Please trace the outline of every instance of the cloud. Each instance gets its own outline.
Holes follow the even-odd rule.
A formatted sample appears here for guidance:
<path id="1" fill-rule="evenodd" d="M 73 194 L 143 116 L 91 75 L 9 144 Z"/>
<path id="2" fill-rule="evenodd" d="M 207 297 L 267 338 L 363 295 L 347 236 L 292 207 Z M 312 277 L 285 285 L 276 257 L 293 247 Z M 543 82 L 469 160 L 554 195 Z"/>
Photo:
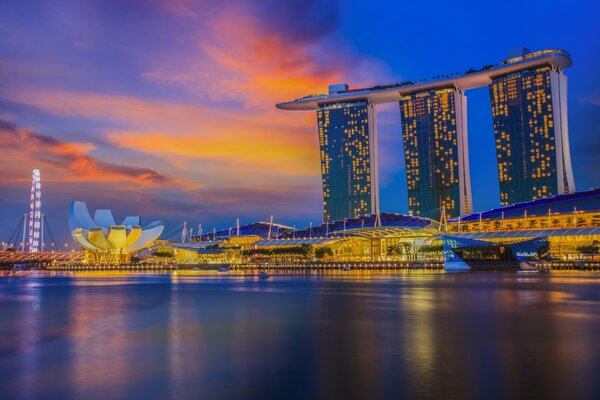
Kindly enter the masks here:
<path id="1" fill-rule="evenodd" d="M 8 145 L 0 149 L 0 175 L 8 174 L 0 189 L 19 181 L 19 189 L 11 189 L 15 199 L 27 188 L 28 170 L 43 162 L 45 193 L 55 203 L 78 198 L 116 209 L 140 209 L 139 213 L 177 220 L 188 218 L 200 221 L 226 219 L 241 216 L 249 220 L 268 217 L 270 213 L 295 219 L 312 218 L 315 223 L 321 213 L 319 155 L 315 112 L 287 112 L 274 108 L 277 102 L 326 91 L 327 84 L 345 81 L 354 86 L 372 84 L 372 79 L 385 80 L 386 70 L 378 61 L 360 54 L 336 35 L 341 13 L 339 1 L 293 0 L 231 1 L 203 0 L 98 0 L 76 7 L 45 5 L 31 12 L 47 15 L 39 25 L 17 27 L 20 36 L 10 36 L 8 40 L 32 45 L 21 52 L 23 59 L 0 62 L 3 78 L 0 87 L 4 118 L 35 129 L 27 130 L 10 124 L 1 128 L 0 139 Z M 59 34 L 47 36 L 48 30 Z"/>
<path id="2" fill-rule="evenodd" d="M 262 113 L 275 113 L 274 103 L 300 97 L 310 93 L 321 93 L 325 91 L 327 84 L 342 81 L 360 84 L 372 84 L 374 76 L 385 74 L 382 64 L 364 55 L 359 55 L 332 36 L 332 31 L 336 28 L 339 11 L 338 2 L 294 1 L 285 2 L 269 1 L 251 4 L 246 1 L 228 2 L 227 6 L 215 6 L 215 2 L 203 2 L 202 8 L 210 13 L 209 18 L 206 11 L 196 17 L 196 28 L 187 30 L 186 42 L 195 44 L 189 52 L 177 54 L 177 63 L 170 59 L 155 60 L 142 75 L 147 80 L 172 86 L 195 94 L 200 99 L 226 104 L 229 108 L 240 103 L 244 108 L 260 109 Z M 290 116 L 290 120 L 301 118 L 298 112 L 295 117 Z"/>
<path id="3" fill-rule="evenodd" d="M 587 97 L 581 98 L 581 102 L 584 104 L 588 104 L 598 106 L 600 106 L 600 93 L 597 92 L 592 95 Z"/>
<path id="4" fill-rule="evenodd" d="M 150 169 L 122 165 L 100 161 L 88 154 L 94 147 L 88 144 L 66 142 L 25 129 L 21 128 L 14 124 L 0 119 L 0 141 L 3 145 L 3 151 L 9 150 L 14 155 L 25 156 L 36 161 L 62 169 L 69 173 L 66 178 L 73 181 L 88 180 L 123 181 L 128 181 L 140 185 L 163 185 L 169 183 L 170 179 Z"/>
<path id="5" fill-rule="evenodd" d="M 231 178 L 237 178 L 238 183 L 272 180 L 275 174 L 280 182 L 296 177 L 315 177 L 318 173 L 318 153 L 313 116 L 310 120 L 290 121 L 282 113 L 266 114 L 250 114 L 206 107 L 125 96 L 52 90 L 22 89 L 13 93 L 11 100 L 63 118 L 91 119 L 114 125 L 115 129 L 106 129 L 104 134 L 97 139 L 117 148 L 145 154 L 154 159 L 164 160 L 177 170 L 170 173 L 189 177 L 188 168 L 212 169 L 213 178 L 232 183 Z M 9 98 L 8 94 L 0 90 L 0 97 Z"/>

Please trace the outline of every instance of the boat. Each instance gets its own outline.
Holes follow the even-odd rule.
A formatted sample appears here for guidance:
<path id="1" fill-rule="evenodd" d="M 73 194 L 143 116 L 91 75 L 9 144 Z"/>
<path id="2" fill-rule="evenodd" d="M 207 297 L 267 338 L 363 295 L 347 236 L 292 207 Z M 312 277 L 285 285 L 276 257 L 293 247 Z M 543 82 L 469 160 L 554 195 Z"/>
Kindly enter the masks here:
<path id="1" fill-rule="evenodd" d="M 522 260 L 520 261 L 519 262 L 520 272 L 537 272 L 538 270 L 537 261 L 533 260 Z"/>
<path id="2" fill-rule="evenodd" d="M 509 243 L 503 243 L 499 242 L 495 243 L 479 241 L 451 249 L 452 252 L 457 259 L 452 261 L 462 264 L 466 270 L 477 271 L 534 271 L 538 270 L 538 261 L 548 258 L 549 252 L 549 246 L 547 238 L 543 237 L 519 242 Z"/>
<path id="3" fill-rule="evenodd" d="M 229 268 L 227 267 L 220 267 L 218 270 L 218 272 L 228 272 L 229 270 Z"/>
<path id="4" fill-rule="evenodd" d="M 270 276 L 267 272 L 263 271 L 262 270 L 259 274 L 259 278 L 263 279 L 267 279 L 271 277 Z"/>

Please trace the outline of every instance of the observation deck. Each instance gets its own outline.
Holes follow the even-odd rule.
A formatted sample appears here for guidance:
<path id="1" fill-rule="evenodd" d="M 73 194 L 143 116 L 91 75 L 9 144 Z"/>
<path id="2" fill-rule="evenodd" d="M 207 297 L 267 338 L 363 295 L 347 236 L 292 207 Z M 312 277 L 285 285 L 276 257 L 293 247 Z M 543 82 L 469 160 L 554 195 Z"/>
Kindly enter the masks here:
<path id="1" fill-rule="evenodd" d="M 550 49 L 538 51 L 507 59 L 496 65 L 487 65 L 478 70 L 470 69 L 461 74 L 456 74 L 429 81 L 419 82 L 406 81 L 401 83 L 366 88 L 332 92 L 328 94 L 310 95 L 291 101 L 276 104 L 277 108 L 285 110 L 317 110 L 321 107 L 330 104 L 365 100 L 373 104 L 397 102 L 404 96 L 432 90 L 453 89 L 462 91 L 487 86 L 495 79 L 525 70 L 546 66 L 557 69 L 569 68 L 572 64 L 572 59 L 567 51 Z"/>

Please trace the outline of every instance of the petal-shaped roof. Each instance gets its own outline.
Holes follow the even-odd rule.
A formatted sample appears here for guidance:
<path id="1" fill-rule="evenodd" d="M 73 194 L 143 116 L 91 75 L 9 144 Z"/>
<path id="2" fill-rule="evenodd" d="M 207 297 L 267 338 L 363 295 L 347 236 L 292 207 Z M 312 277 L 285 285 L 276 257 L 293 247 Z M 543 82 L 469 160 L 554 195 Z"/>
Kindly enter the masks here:
<path id="1" fill-rule="evenodd" d="M 103 228 L 92 228 L 88 233 L 88 239 L 91 243 L 99 248 L 108 250 L 113 248 L 107 239 L 102 229 Z"/>
<path id="2" fill-rule="evenodd" d="M 153 228 L 148 229 L 144 229 L 141 234 L 140 238 L 129 247 L 128 246 L 127 251 L 133 252 L 149 246 L 160 236 L 165 226 L 160 225 Z"/>
<path id="3" fill-rule="evenodd" d="M 145 230 L 150 229 L 156 227 L 163 224 L 162 223 L 162 222 L 157 220 L 152 222 L 143 228 Z"/>
<path id="4" fill-rule="evenodd" d="M 72 232 L 77 228 L 89 229 L 97 225 L 91 217 L 88 210 L 86 203 L 82 201 L 73 201 L 70 206 L 69 215 L 69 226 Z"/>
<path id="5" fill-rule="evenodd" d="M 127 235 L 125 226 L 119 226 L 113 225 L 115 226 L 111 226 L 109 233 L 107 237 L 108 242 L 115 248 L 119 249 L 127 247 Z"/>
<path id="6" fill-rule="evenodd" d="M 95 251 L 102 250 L 96 246 L 88 241 L 84 236 L 83 231 L 83 229 L 79 228 L 73 231 L 73 237 L 84 249 Z"/>
<path id="7" fill-rule="evenodd" d="M 73 237 L 82 248 L 97 252 L 119 251 L 124 252 L 133 252 L 149 246 L 159 237 L 164 228 L 161 221 L 154 221 L 142 230 L 140 226 L 140 216 L 127 216 L 121 225 L 116 225 L 111 211 L 107 209 L 99 209 L 95 211 L 94 219 L 92 219 L 85 203 L 80 201 L 73 201 L 70 206 L 69 223 Z"/>
<path id="8" fill-rule="evenodd" d="M 123 221 L 121 225 L 128 226 L 137 226 L 141 225 L 141 220 L 139 216 L 127 216 Z"/>
<path id="9" fill-rule="evenodd" d="M 127 238 L 127 245 L 124 247 L 128 248 L 134 244 L 140 237 L 142 233 L 142 228 L 139 226 L 133 226 L 129 232 Z"/>
<path id="10" fill-rule="evenodd" d="M 95 212 L 94 216 L 94 220 L 97 226 L 105 228 L 110 228 L 110 226 L 115 225 L 115 221 L 113 216 L 111 210 L 107 209 L 97 209 Z"/>

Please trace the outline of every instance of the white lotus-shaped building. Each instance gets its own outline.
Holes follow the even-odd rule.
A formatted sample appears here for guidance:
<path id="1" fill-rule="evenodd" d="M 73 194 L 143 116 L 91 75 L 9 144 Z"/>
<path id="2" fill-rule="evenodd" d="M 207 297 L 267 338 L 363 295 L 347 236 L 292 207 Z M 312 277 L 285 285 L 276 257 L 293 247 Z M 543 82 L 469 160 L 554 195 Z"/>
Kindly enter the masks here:
<path id="1" fill-rule="evenodd" d="M 164 227 L 160 221 L 155 221 L 142 228 L 140 216 L 127 216 L 120 225 L 116 224 L 110 209 L 97 209 L 94 214 L 94 219 L 90 215 L 86 203 L 82 201 L 73 201 L 70 206 L 69 215 L 69 226 L 73 237 L 76 241 L 85 251 L 87 259 L 91 261 L 119 263 L 128 262 L 132 253 L 150 246 L 156 241 L 163 231 Z"/>

